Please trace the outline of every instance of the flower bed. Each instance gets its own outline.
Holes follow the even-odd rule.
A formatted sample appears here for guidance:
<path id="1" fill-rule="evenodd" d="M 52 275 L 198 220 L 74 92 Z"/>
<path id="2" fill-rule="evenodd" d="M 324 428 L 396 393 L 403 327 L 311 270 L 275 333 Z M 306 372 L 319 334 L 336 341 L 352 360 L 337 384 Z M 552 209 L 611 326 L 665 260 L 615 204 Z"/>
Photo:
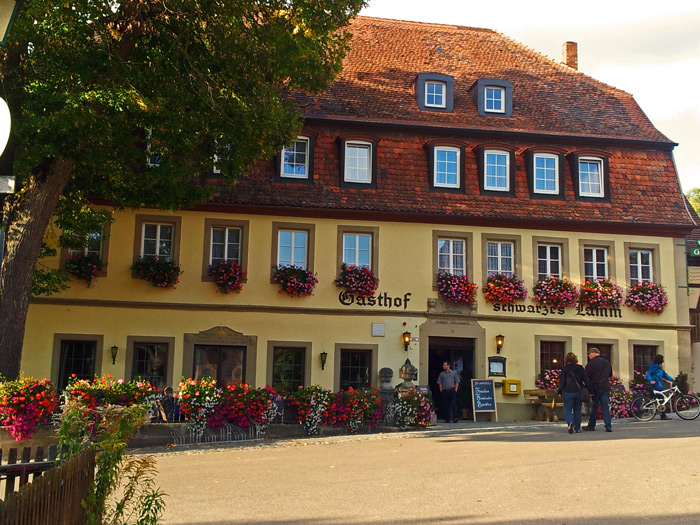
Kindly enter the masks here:
<path id="1" fill-rule="evenodd" d="M 65 264 L 66 270 L 75 278 L 87 282 L 87 287 L 91 287 L 101 270 L 102 265 L 99 257 L 95 254 L 86 254 L 81 252 L 79 253 L 69 253 Z"/>
<path id="2" fill-rule="evenodd" d="M 506 304 L 512 304 L 520 300 L 526 299 L 527 291 L 522 280 L 518 279 L 516 275 L 508 276 L 501 274 L 497 274 L 489 276 L 483 290 L 484 297 L 487 302 L 494 303 L 498 302 Z"/>
<path id="3" fill-rule="evenodd" d="M 578 300 L 578 291 L 576 285 L 564 278 L 550 276 L 537 282 L 533 289 L 533 301 L 541 306 L 549 306 L 557 308 L 562 308 L 575 306 Z"/>
<path id="4" fill-rule="evenodd" d="M 123 406 L 129 406 L 137 404 L 149 404 L 155 400 L 156 388 L 147 381 L 140 380 L 126 381 L 122 379 L 117 379 L 110 374 L 100 377 L 96 377 L 91 380 L 85 379 L 78 379 L 74 374 L 70 379 L 63 395 L 66 400 L 74 399 L 80 399 L 90 408 L 109 404 Z"/>
<path id="5" fill-rule="evenodd" d="M 580 303 L 595 308 L 616 308 L 620 306 L 622 299 L 622 292 L 621 288 L 608 279 L 588 280 L 580 285 L 579 298 Z"/>
<path id="6" fill-rule="evenodd" d="M 180 402 L 180 411 L 188 417 L 188 423 L 195 435 L 199 437 L 203 435 L 209 419 L 220 401 L 222 392 L 216 385 L 216 380 L 210 377 L 205 377 L 198 381 L 190 378 L 182 380 L 179 384 L 180 391 L 178 395 Z"/>
<path id="7" fill-rule="evenodd" d="M 274 270 L 273 281 L 281 285 L 280 293 L 286 293 L 292 296 L 300 297 L 312 295 L 314 287 L 318 282 L 318 280 L 312 271 L 295 266 L 288 266 L 280 265 Z"/>
<path id="8" fill-rule="evenodd" d="M 337 286 L 346 288 L 348 292 L 358 297 L 369 297 L 373 296 L 377 289 L 379 281 L 373 274 L 372 270 L 367 267 L 360 267 L 353 265 L 346 265 L 344 262 L 341 267 L 341 273 L 335 278 L 334 283 Z"/>
<path id="9" fill-rule="evenodd" d="M 458 304 L 472 304 L 475 302 L 478 285 L 470 281 L 467 275 L 457 275 L 441 270 L 438 274 L 436 282 L 436 286 L 439 294 L 445 300 Z"/>
<path id="10" fill-rule="evenodd" d="M 647 282 L 643 282 L 634 286 L 627 291 L 624 304 L 639 312 L 661 314 L 664 310 L 668 303 L 668 298 L 665 289 L 662 285 Z"/>
<path id="11" fill-rule="evenodd" d="M 433 410 L 432 401 L 430 397 L 415 390 L 404 392 L 399 392 L 397 399 L 390 407 L 388 417 L 393 420 L 394 424 L 401 429 L 406 429 L 412 426 L 420 428 L 424 428 L 430 425 L 433 418 Z"/>
<path id="12" fill-rule="evenodd" d="M 39 380 L 26 376 L 22 374 L 18 379 L 9 381 L 0 379 L 0 425 L 6 426 L 9 433 L 18 441 L 26 440 L 35 432 L 36 426 L 41 420 L 49 418 L 58 404 L 58 399 L 53 386 L 46 378 Z"/>
<path id="13" fill-rule="evenodd" d="M 355 433 L 362 424 L 366 425 L 370 428 L 376 427 L 382 420 L 384 416 L 384 411 L 381 402 L 378 389 L 366 390 L 368 389 L 354 389 L 350 387 L 346 390 L 341 390 L 337 393 L 335 401 L 331 407 L 330 416 L 335 424 L 345 426 L 350 433 Z"/>
<path id="14" fill-rule="evenodd" d="M 258 424 L 265 427 L 273 420 L 277 412 L 277 406 L 273 401 L 276 393 L 271 387 L 259 388 L 254 388 L 244 383 L 229 385 L 222 389 L 219 401 L 213 409 L 212 413 L 208 420 L 209 425 L 213 428 L 223 427 L 223 421 L 246 429 L 252 424 Z"/>
<path id="15" fill-rule="evenodd" d="M 221 260 L 211 266 L 209 270 L 209 275 L 213 277 L 218 290 L 217 291 L 223 294 L 227 294 L 232 292 L 237 293 L 241 291 L 245 277 L 245 273 L 236 261 L 230 260 Z"/>
<path id="16" fill-rule="evenodd" d="M 179 266 L 169 259 L 155 256 L 149 256 L 141 258 L 130 267 L 135 273 L 138 278 L 151 282 L 154 287 L 170 289 L 174 288 L 179 282 L 179 277 L 182 272 Z"/>
<path id="17" fill-rule="evenodd" d="M 287 404 L 297 407 L 298 418 L 298 422 L 302 424 L 309 435 L 314 435 L 318 434 L 320 427 L 328 424 L 331 415 L 330 408 L 334 399 L 333 393 L 317 385 L 306 387 L 301 387 L 287 398 Z"/>

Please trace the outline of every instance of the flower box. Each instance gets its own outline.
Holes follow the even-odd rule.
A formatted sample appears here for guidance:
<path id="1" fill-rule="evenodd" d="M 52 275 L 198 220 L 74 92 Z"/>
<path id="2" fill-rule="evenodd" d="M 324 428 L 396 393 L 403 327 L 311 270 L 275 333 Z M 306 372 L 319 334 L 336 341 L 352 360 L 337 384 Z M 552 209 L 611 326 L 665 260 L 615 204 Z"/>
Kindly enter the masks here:
<path id="1" fill-rule="evenodd" d="M 340 274 L 335 278 L 334 283 L 336 286 L 346 288 L 347 292 L 359 297 L 370 297 L 374 295 L 378 286 L 379 279 L 374 276 L 372 270 L 367 267 L 361 267 L 353 265 L 347 265 L 343 262 Z"/>
<path id="2" fill-rule="evenodd" d="M 622 300 L 622 289 L 609 279 L 597 279 L 587 281 L 581 284 L 579 292 L 579 303 L 595 308 L 618 308 Z"/>
<path id="3" fill-rule="evenodd" d="M 182 273 L 179 266 L 168 258 L 153 256 L 144 256 L 139 259 L 133 264 L 131 268 L 135 273 L 138 278 L 151 282 L 154 287 L 170 289 L 175 287 L 179 282 L 179 275 Z"/>
<path id="4" fill-rule="evenodd" d="M 578 291 L 576 285 L 564 278 L 550 276 L 537 282 L 533 289 L 533 301 L 540 306 L 548 306 L 560 308 L 575 306 L 578 301 Z"/>
<path id="5" fill-rule="evenodd" d="M 69 253 L 65 265 L 67 271 L 76 279 L 83 280 L 87 283 L 87 287 L 91 287 L 94 281 L 97 277 L 102 268 L 102 264 L 98 255 L 93 253 L 89 254 L 80 252 L 76 253 Z"/>
<path id="6" fill-rule="evenodd" d="M 281 265 L 275 269 L 272 281 L 281 285 L 280 293 L 286 293 L 291 296 L 300 297 L 312 295 L 314 287 L 319 281 L 311 270 L 305 269 L 293 265 L 289 266 Z"/>
<path id="7" fill-rule="evenodd" d="M 643 282 L 634 286 L 627 291 L 624 304 L 639 312 L 661 314 L 664 310 L 668 303 L 668 298 L 665 289 L 662 285 L 648 282 Z"/>
<path id="8" fill-rule="evenodd" d="M 487 302 L 494 303 L 500 302 L 506 304 L 512 304 L 527 297 L 527 289 L 525 288 L 522 280 L 518 279 L 516 275 L 508 276 L 501 274 L 497 274 L 489 276 L 483 290 L 484 297 Z"/>
<path id="9" fill-rule="evenodd" d="M 437 276 L 436 285 L 439 295 L 447 301 L 459 304 L 474 304 L 478 288 L 477 284 L 470 281 L 467 275 L 457 275 L 444 271 L 440 271 Z"/>
<path id="10" fill-rule="evenodd" d="M 218 290 L 217 291 L 223 294 L 227 294 L 232 292 L 237 293 L 241 291 L 245 277 L 245 273 L 237 262 L 233 260 L 221 260 L 210 266 L 209 275 L 213 277 Z"/>

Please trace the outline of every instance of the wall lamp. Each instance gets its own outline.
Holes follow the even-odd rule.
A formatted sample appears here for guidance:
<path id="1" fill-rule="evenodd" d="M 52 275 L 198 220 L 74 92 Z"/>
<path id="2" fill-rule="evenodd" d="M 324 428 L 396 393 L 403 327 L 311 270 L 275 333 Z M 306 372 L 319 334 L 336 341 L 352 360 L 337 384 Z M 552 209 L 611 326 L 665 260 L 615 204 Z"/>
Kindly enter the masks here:
<path id="1" fill-rule="evenodd" d="M 114 345 L 110 348 L 113 366 L 115 363 L 118 351 L 118 346 L 116 345 Z"/>
<path id="2" fill-rule="evenodd" d="M 407 351 L 411 340 L 411 333 L 407 331 L 405 331 L 402 335 L 402 343 L 403 341 L 405 351 Z"/>
<path id="3" fill-rule="evenodd" d="M 325 369 L 325 365 L 327 360 L 328 354 L 328 353 L 324 351 L 320 353 L 320 355 L 321 369 L 324 370 Z"/>
<path id="4" fill-rule="evenodd" d="M 504 344 L 504 336 L 500 334 L 498 334 L 495 339 L 497 353 L 500 354 Z"/>

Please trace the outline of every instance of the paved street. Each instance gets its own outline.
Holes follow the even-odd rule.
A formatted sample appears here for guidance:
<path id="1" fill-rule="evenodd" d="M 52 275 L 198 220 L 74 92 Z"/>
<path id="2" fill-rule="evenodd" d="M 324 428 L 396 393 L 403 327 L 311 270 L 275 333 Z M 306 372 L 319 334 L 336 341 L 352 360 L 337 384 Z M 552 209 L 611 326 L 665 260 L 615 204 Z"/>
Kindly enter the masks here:
<path id="1" fill-rule="evenodd" d="M 700 523 L 700 421 L 680 421 L 674 416 L 674 421 L 615 421 L 612 434 L 599 430 L 569 435 L 563 423 L 475 423 L 443 424 L 426 431 L 294 440 L 206 448 L 182 447 L 158 452 L 159 484 L 168 495 L 164 524 L 330 524 L 337 525 L 430 523 L 453 524 L 473 523 L 568 524 L 597 523 L 625 524 L 652 523 Z"/>

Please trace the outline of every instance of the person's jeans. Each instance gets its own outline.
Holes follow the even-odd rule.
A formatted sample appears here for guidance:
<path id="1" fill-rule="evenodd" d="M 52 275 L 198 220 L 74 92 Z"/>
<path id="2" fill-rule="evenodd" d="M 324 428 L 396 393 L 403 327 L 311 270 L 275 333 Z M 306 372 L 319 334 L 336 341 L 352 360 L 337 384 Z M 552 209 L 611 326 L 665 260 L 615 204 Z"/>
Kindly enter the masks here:
<path id="1" fill-rule="evenodd" d="M 458 408 L 456 398 L 456 392 L 454 388 L 449 390 L 442 390 L 444 413 L 447 422 L 459 419 Z"/>
<path id="2" fill-rule="evenodd" d="M 589 428 L 594 429 L 598 418 L 598 407 L 602 408 L 603 421 L 606 429 L 611 428 L 611 418 L 609 404 L 609 391 L 601 391 L 595 393 L 592 399 L 591 411 L 588 426 Z"/>
<path id="3" fill-rule="evenodd" d="M 579 431 L 581 427 L 581 397 L 579 392 L 563 392 L 563 408 L 567 424 L 569 425 L 573 422 L 575 431 Z"/>

